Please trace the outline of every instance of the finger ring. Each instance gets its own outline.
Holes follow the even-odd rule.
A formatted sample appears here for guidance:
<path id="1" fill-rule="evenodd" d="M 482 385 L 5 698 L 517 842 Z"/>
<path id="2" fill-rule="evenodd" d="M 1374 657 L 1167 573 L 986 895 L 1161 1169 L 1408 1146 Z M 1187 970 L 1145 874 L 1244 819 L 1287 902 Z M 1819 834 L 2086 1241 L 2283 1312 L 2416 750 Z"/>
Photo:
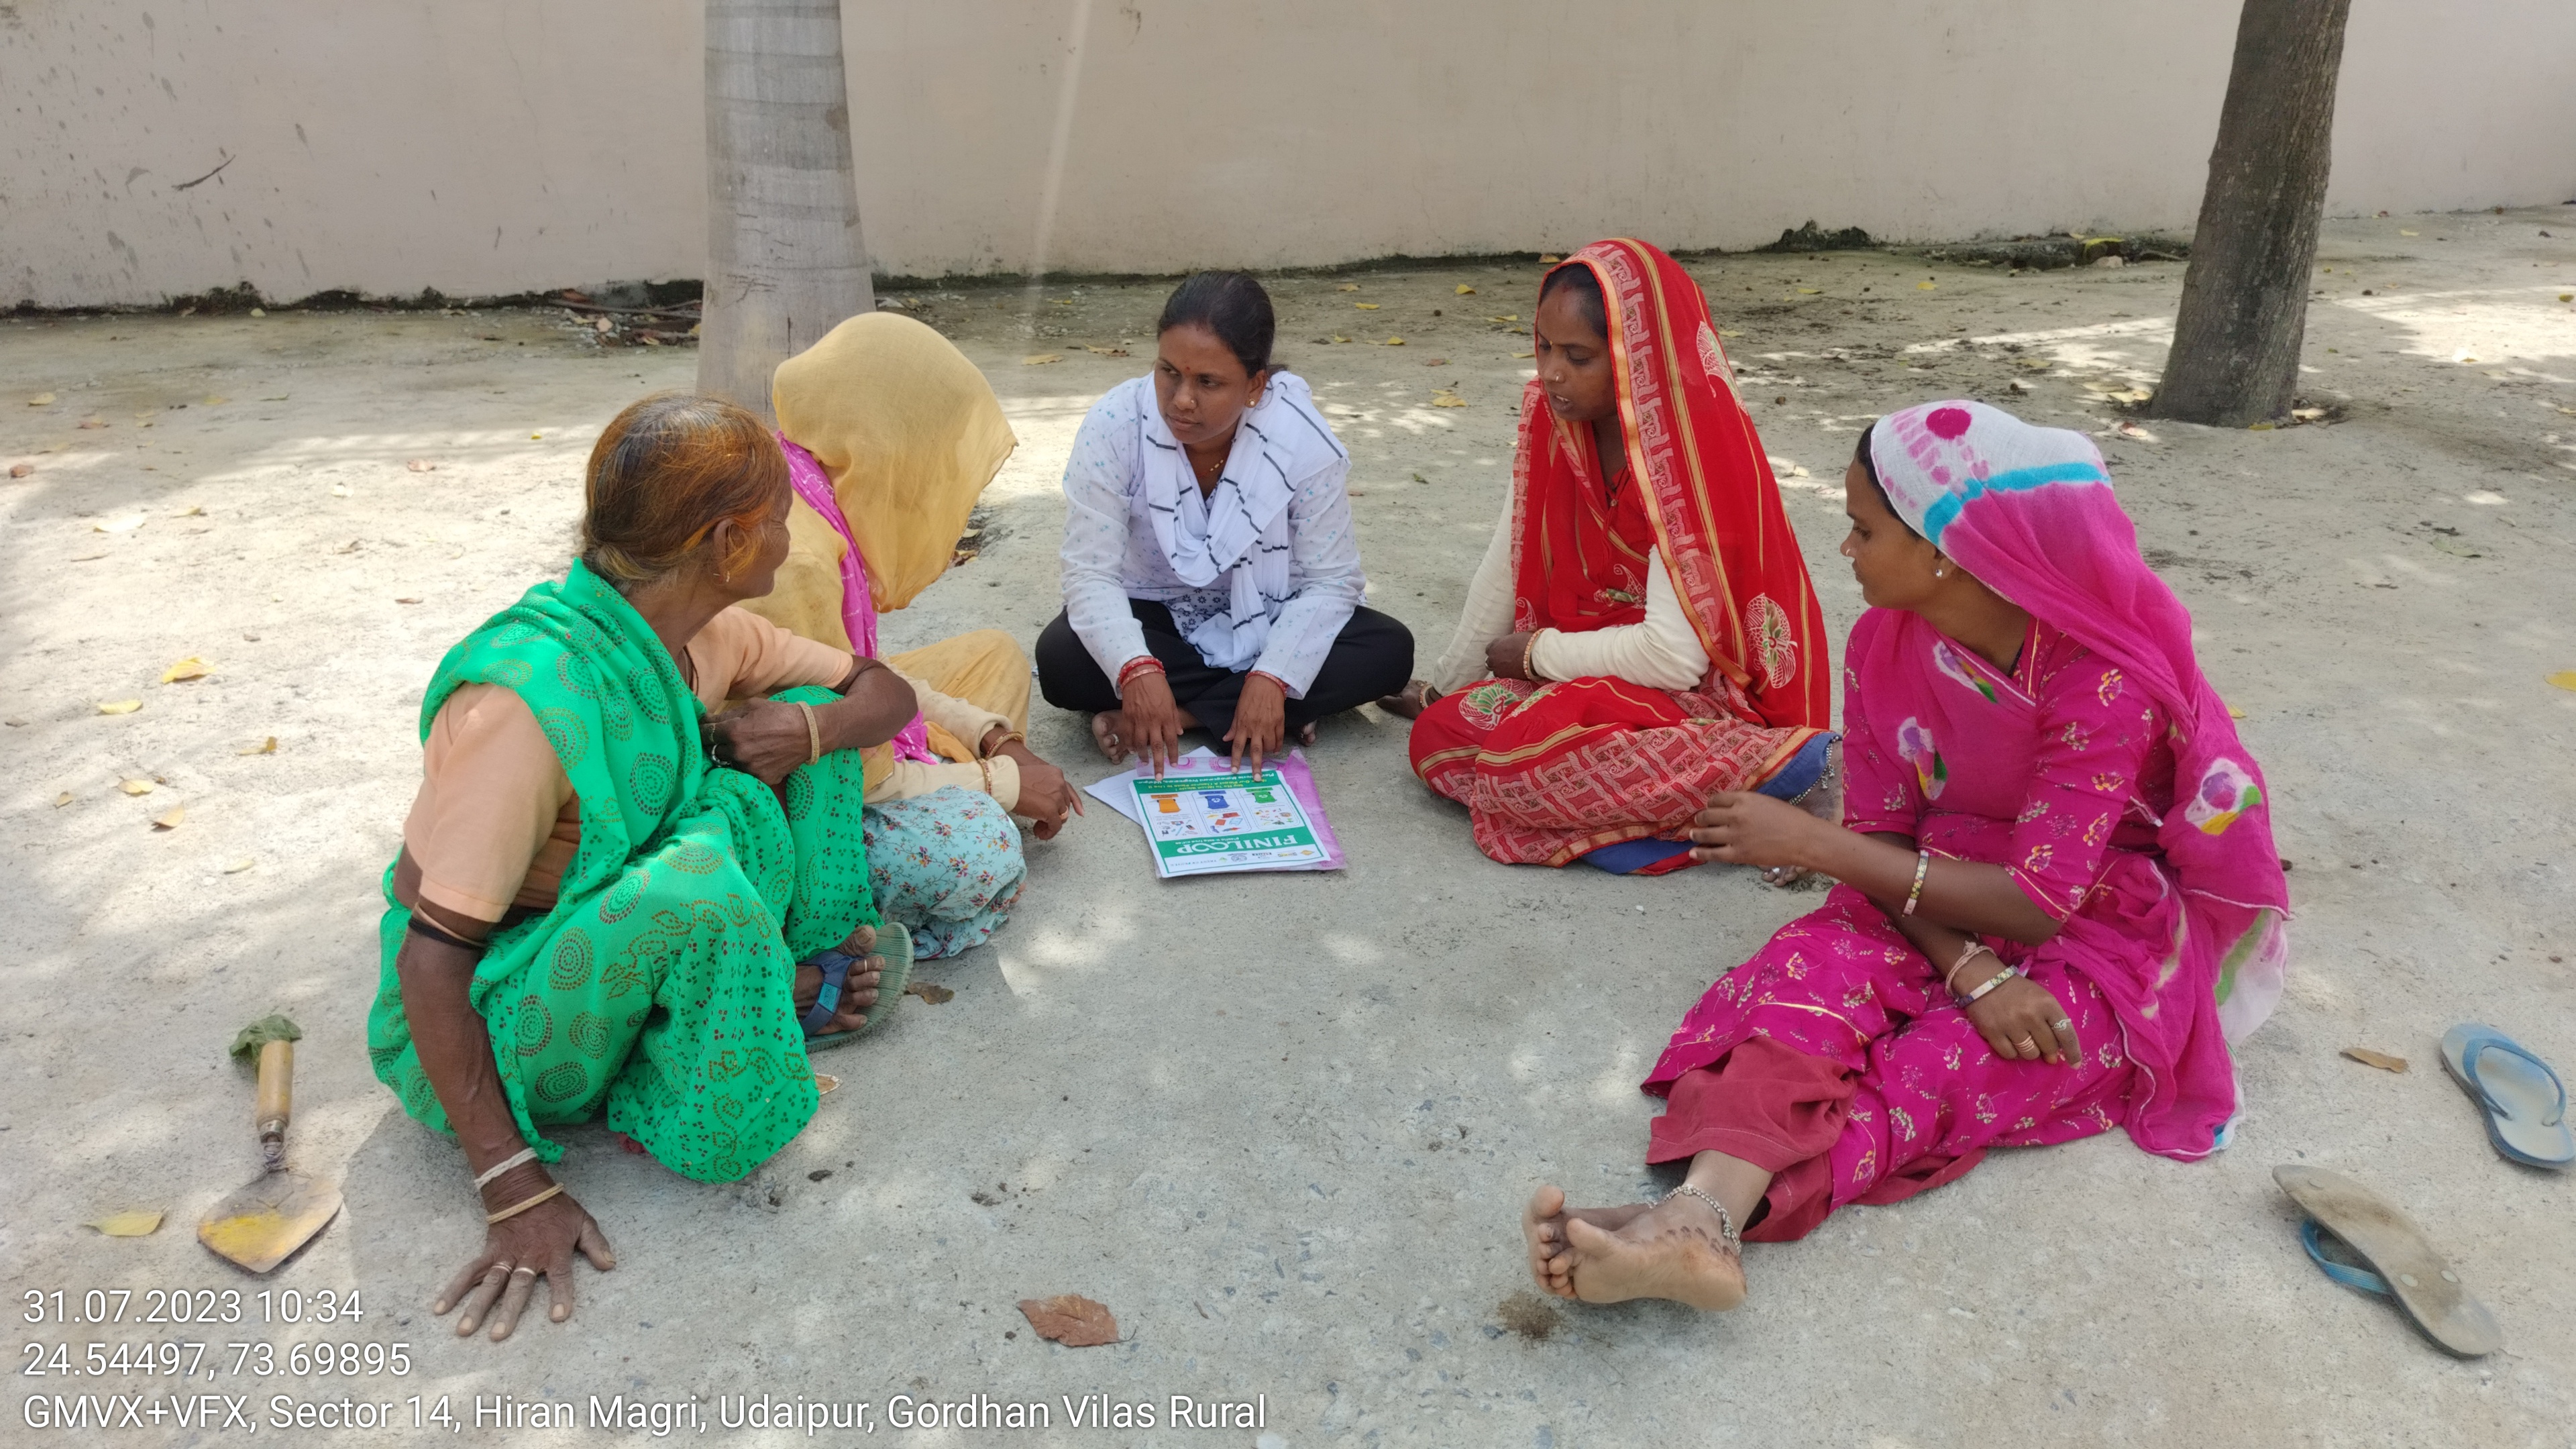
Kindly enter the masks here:
<path id="1" fill-rule="evenodd" d="M 537 1276 L 537 1270 L 531 1266 L 522 1265 L 513 1270 L 513 1277 L 522 1274 L 532 1277 Z"/>
<path id="2" fill-rule="evenodd" d="M 2072 1026 L 2071 1018 L 2061 1017 L 2050 1023 L 2055 1030 L 2069 1030 Z"/>
<path id="3" fill-rule="evenodd" d="M 2015 1045 L 2018 1052 L 2034 1054 L 2037 1052 L 2037 1046 L 2034 1040 L 2030 1038 L 2016 1039 Z"/>

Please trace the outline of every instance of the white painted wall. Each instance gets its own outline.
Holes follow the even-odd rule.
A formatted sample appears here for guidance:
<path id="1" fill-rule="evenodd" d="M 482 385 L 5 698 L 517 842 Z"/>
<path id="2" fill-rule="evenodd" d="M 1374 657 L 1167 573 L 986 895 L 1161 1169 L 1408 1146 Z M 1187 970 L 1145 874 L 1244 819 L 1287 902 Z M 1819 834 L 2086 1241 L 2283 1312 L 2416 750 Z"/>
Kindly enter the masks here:
<path id="1" fill-rule="evenodd" d="M 880 273 L 915 276 L 1030 269 L 1136 273 L 1566 247 L 1615 231 L 1681 248 L 1753 246 L 1808 218 L 1908 241 L 2097 226 L 2189 230 L 2225 81 L 2238 0 L 2167 0 L 2127 6 L 2048 0 L 1292 0 L 845 0 L 864 227 Z M 489 295 L 611 279 L 695 277 L 704 249 L 699 8 L 689 0 L 267 0 L 0 0 L 0 304 L 141 303 L 244 281 L 279 299 L 330 289 Z M 2576 198 L 2576 8 L 2558 0 L 2357 0 L 2348 39 L 2330 207 L 2341 212 L 2437 210 Z"/>

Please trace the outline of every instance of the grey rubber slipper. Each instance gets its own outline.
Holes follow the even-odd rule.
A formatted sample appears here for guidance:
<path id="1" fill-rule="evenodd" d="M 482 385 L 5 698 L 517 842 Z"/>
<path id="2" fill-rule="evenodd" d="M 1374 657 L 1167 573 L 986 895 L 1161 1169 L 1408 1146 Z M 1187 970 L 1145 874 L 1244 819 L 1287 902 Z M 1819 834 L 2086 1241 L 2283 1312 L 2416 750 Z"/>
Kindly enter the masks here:
<path id="1" fill-rule="evenodd" d="M 2493 1027 L 2478 1023 L 2463 1023 L 2450 1029 L 2441 1040 L 2441 1055 L 2447 1070 L 2482 1108 L 2491 1145 L 2508 1159 L 2535 1167 L 2563 1169 L 2576 1162 L 2576 1140 L 2565 1120 L 2567 1093 L 2563 1083 L 2543 1059 Z"/>
<path id="2" fill-rule="evenodd" d="M 2468 1292 L 2460 1278 L 2418 1226 L 2384 1198 L 2348 1176 L 2304 1165 L 2281 1165 L 2272 1170 L 2276 1183 L 2323 1228 L 2342 1241 L 2376 1273 L 2416 1326 L 2442 1350 L 2465 1359 L 2482 1356 L 2502 1348 L 2502 1333 L 2488 1309 Z"/>

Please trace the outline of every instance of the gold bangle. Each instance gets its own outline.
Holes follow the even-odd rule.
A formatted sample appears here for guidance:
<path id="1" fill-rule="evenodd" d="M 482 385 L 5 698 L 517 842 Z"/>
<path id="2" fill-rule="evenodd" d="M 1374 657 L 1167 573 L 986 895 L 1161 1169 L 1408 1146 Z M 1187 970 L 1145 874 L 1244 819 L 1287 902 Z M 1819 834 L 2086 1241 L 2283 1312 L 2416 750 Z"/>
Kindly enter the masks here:
<path id="1" fill-rule="evenodd" d="M 1538 679 L 1534 669 L 1533 658 L 1535 643 L 1543 630 L 1534 630 L 1527 637 L 1521 662 L 1524 679 L 1537 683 Z"/>
<path id="2" fill-rule="evenodd" d="M 1028 738 L 1023 731 L 1013 730 L 1005 734 L 1002 739 L 983 752 L 980 758 L 990 758 L 1011 743 L 1017 742 L 1025 744 Z"/>
<path id="3" fill-rule="evenodd" d="M 984 792 L 989 796 L 994 796 L 991 767 L 988 760 L 980 758 L 976 761 L 982 774 Z"/>
<path id="4" fill-rule="evenodd" d="M 487 1225 L 496 1224 L 523 1213 L 563 1193 L 566 1189 L 562 1183 L 554 1183 L 541 1192 L 499 1212 L 487 1214 Z"/>
<path id="5" fill-rule="evenodd" d="M 1909 917 L 1915 914 L 1926 880 L 1932 853 L 1928 848 L 1918 849 L 1918 863 L 1913 876 L 1911 888 L 1901 911 L 1902 916 Z"/>
<path id="6" fill-rule="evenodd" d="M 1979 954 L 1995 955 L 1991 948 L 1972 937 L 1955 960 L 1953 966 L 1945 973 L 1944 985 L 1954 996 L 1958 994 L 1954 984 L 1957 973 Z M 2001 958 L 1996 956 L 1997 962 L 2001 965 Z"/>
<path id="7" fill-rule="evenodd" d="M 817 763 L 823 753 L 817 715 L 813 707 L 807 703 L 797 700 L 796 705 L 803 713 L 808 730 L 811 749 L 809 764 Z"/>

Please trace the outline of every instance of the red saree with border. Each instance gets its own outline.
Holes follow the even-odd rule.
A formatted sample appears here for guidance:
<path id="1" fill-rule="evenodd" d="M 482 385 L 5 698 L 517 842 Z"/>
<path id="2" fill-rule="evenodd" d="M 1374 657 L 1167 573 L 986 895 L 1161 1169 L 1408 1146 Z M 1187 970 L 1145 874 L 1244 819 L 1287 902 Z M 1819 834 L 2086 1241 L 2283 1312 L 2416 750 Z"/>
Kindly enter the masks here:
<path id="1" fill-rule="evenodd" d="M 1489 678 L 1442 697 L 1417 718 L 1410 739 L 1415 771 L 1433 790 L 1469 806 L 1478 847 L 1496 861 L 1561 866 L 1606 845 L 1653 836 L 1675 841 L 1712 792 L 1758 788 L 1831 722 L 1831 677 L 1821 612 L 1761 443 L 1739 402 L 1703 293 L 1677 263 L 1649 243 L 1617 238 L 1585 246 L 1562 265 L 1590 267 L 1603 287 L 1620 420 L 1633 476 L 1617 495 L 1606 494 L 1592 427 L 1557 420 L 1538 381 L 1525 388 L 1513 480 L 1515 632 L 1582 632 L 1644 621 L 1646 570 L 1662 564 L 1711 662 L 1707 675 L 1690 690 L 1666 691 L 1607 677 L 1539 683 Z M 1688 866 L 1683 853 L 1647 873 Z"/>

